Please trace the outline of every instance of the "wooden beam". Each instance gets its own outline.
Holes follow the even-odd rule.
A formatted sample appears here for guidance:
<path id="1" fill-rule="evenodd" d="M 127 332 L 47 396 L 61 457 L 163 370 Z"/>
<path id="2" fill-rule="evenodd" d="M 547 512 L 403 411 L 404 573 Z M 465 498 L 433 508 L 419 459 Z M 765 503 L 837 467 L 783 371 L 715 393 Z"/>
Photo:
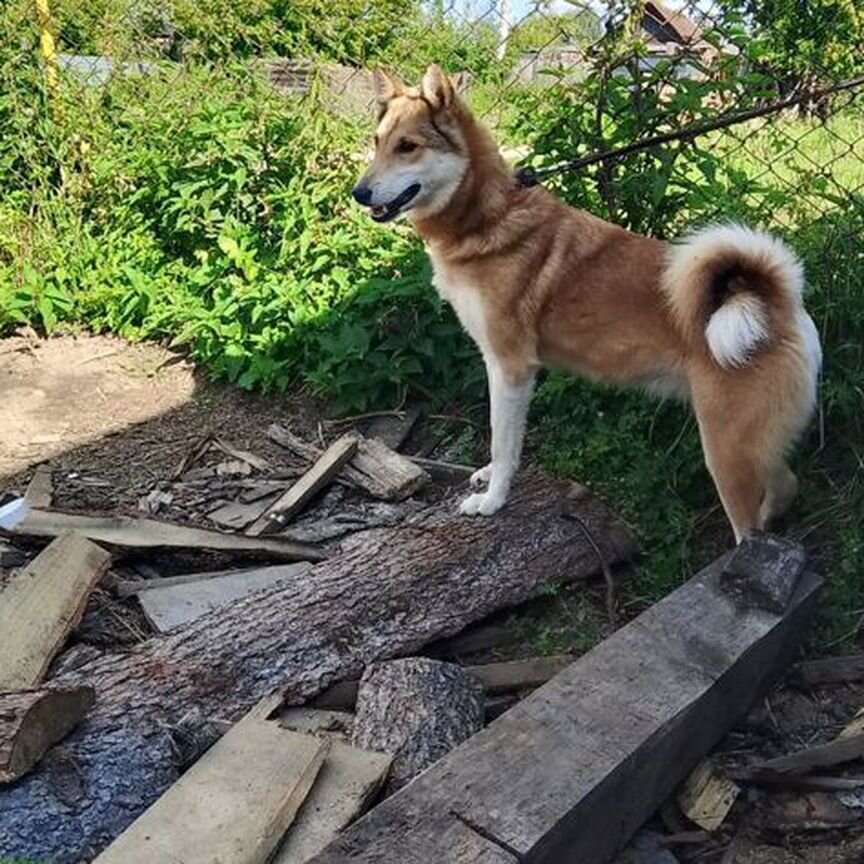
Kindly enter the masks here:
<path id="1" fill-rule="evenodd" d="M 141 549 L 156 548 L 206 549 L 241 554 L 258 554 L 284 560 L 298 560 L 319 561 L 325 557 L 323 550 L 317 546 L 277 538 L 255 538 L 240 534 L 231 534 L 180 525 L 149 519 L 139 519 L 121 516 L 110 517 L 90 516 L 49 511 L 32 510 L 14 529 L 14 534 L 23 536 L 54 537 L 66 531 L 74 531 L 94 541 L 123 548 Z"/>
<path id="2" fill-rule="evenodd" d="M 231 729 L 190 769 L 95 860 L 96 864 L 152 864 L 156 862 L 182 862 L 188 864 L 265 864 L 310 791 L 328 750 L 328 742 L 281 728 L 277 723 L 263 719 L 254 711 Z"/>
<path id="3" fill-rule="evenodd" d="M 81 721 L 95 700 L 93 688 L 85 687 L 72 688 L 42 689 L 0 692 L 0 783 L 7 783 L 20 778 L 36 764 L 48 748 L 59 741 Z"/>
<path id="4" fill-rule="evenodd" d="M 312 861 L 316 864 L 344 864 L 361 860 L 392 864 L 417 864 L 453 860 L 468 864 L 483 860 L 472 852 L 458 855 L 453 832 L 466 830 L 518 861 L 577 861 L 581 864 L 606 864 L 764 691 L 796 649 L 816 603 L 822 580 L 811 574 L 788 570 L 785 576 L 797 586 L 783 614 L 741 606 L 726 594 L 719 583 L 725 560 L 720 560 L 631 622 L 360 820 Z"/>
<path id="5" fill-rule="evenodd" d="M 88 597 L 110 563 L 110 554 L 78 534 L 66 533 L 56 539 L 28 565 L 16 574 L 0 593 L 0 690 L 15 690 L 35 687 L 39 684 L 50 663 L 82 616 Z"/>
<path id="6" fill-rule="evenodd" d="M 291 517 L 304 508 L 341 470 L 357 451 L 358 443 L 356 436 L 346 435 L 334 441 L 301 478 L 265 510 L 245 532 L 251 537 L 280 530 Z"/>

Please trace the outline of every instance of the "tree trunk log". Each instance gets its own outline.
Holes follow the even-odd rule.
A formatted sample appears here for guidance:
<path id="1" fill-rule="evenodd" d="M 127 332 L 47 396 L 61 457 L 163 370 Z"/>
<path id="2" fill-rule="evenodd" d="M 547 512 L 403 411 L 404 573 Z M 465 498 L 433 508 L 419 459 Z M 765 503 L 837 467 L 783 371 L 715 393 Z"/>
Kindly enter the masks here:
<path id="1" fill-rule="evenodd" d="M 482 684 L 458 666 L 424 658 L 407 658 L 369 665 L 360 681 L 352 742 L 356 747 L 394 755 L 385 791 L 392 793 L 482 728 L 484 717 L 484 690 Z"/>
<path id="2" fill-rule="evenodd" d="M 566 486 L 536 476 L 526 476 L 505 508 L 492 519 L 459 517 L 452 499 L 432 506 L 395 527 L 369 530 L 349 537 L 338 552 L 293 583 L 266 590 L 216 610 L 174 632 L 142 642 L 123 657 L 103 658 L 55 678 L 56 685 L 94 685 L 98 701 L 84 724 L 67 740 L 60 758 L 49 759 L 14 786 L 0 790 L 0 854 L 14 858 L 48 859 L 63 864 L 93 857 L 174 782 L 178 775 L 170 731 L 187 712 L 233 718 L 276 689 L 284 688 L 287 704 L 301 704 L 338 680 L 358 676 L 370 662 L 416 653 L 426 642 L 457 633 L 469 623 L 534 596 L 551 584 L 586 577 L 599 572 L 598 550 L 610 564 L 631 556 L 635 550 L 631 535 L 606 507 L 592 498 L 565 502 Z M 596 551 L 586 538 L 586 526 L 597 543 Z M 565 510 L 578 514 L 581 524 L 566 516 Z"/>

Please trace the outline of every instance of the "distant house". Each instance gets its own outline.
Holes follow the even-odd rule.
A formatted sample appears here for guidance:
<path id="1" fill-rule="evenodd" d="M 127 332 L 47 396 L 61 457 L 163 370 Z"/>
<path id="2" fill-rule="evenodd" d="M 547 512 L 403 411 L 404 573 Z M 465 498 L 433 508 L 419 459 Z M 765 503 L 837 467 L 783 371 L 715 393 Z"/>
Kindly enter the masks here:
<path id="1" fill-rule="evenodd" d="M 567 44 L 563 45 L 551 45 L 540 49 L 523 52 L 516 62 L 509 82 L 524 85 L 530 85 L 539 79 L 540 83 L 550 83 L 554 80 L 563 80 L 568 83 L 582 80 L 587 70 L 587 62 L 583 51 L 578 45 Z"/>
<path id="2" fill-rule="evenodd" d="M 703 27 L 684 14 L 652 0 L 645 4 L 641 32 L 649 54 L 643 60 L 643 68 L 653 68 L 660 62 L 676 59 L 684 61 L 676 64 L 676 76 L 683 78 L 703 78 L 706 70 L 723 55 L 732 56 L 738 53 L 734 46 L 724 46 L 720 48 L 705 38 Z"/>

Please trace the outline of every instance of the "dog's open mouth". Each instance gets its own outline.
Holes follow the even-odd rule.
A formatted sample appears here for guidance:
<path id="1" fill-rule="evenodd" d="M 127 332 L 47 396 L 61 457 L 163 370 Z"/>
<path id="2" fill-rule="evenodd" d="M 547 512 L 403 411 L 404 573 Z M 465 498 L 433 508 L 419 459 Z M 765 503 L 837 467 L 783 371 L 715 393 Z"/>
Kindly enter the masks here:
<path id="1" fill-rule="evenodd" d="M 381 223 L 390 221 L 398 216 L 409 202 L 413 200 L 421 188 L 421 184 L 413 184 L 408 187 L 398 196 L 390 202 L 386 204 L 371 207 L 371 218 L 375 221 Z"/>

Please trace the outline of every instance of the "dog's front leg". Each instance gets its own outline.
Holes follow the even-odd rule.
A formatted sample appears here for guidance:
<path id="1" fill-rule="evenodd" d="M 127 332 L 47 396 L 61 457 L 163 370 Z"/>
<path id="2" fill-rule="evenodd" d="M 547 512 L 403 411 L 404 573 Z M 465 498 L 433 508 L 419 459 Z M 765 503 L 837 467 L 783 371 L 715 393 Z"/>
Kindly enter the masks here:
<path id="1" fill-rule="evenodd" d="M 518 468 L 528 412 L 536 374 L 532 371 L 520 376 L 509 375 L 492 358 L 486 361 L 490 396 L 490 415 L 492 435 L 491 463 L 474 475 L 479 479 L 488 479 L 487 491 L 470 495 L 461 503 L 460 512 L 470 515 L 491 515 L 501 508 L 507 498 L 513 478 Z"/>

